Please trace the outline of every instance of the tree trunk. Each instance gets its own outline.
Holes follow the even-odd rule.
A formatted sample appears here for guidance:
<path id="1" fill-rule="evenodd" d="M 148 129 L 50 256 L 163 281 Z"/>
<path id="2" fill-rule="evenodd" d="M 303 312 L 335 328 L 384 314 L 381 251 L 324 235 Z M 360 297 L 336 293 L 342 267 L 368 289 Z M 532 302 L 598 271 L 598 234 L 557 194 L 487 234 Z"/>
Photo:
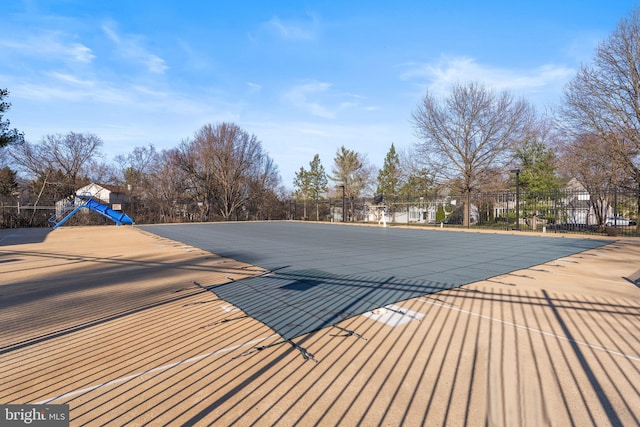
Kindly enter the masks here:
<path id="1" fill-rule="evenodd" d="M 470 190 L 466 190 L 463 212 L 463 226 L 468 227 L 469 227 L 470 223 Z"/>
<path id="2" fill-rule="evenodd" d="M 303 218 L 301 219 L 306 220 L 307 218 L 306 199 L 306 196 L 304 196 L 303 199 Z"/>

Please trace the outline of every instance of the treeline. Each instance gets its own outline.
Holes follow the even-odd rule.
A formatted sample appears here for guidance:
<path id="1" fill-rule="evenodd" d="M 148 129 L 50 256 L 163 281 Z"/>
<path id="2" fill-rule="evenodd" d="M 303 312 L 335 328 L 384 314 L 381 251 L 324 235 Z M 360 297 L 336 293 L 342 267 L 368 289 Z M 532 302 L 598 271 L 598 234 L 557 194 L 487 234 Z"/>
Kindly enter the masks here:
<path id="1" fill-rule="evenodd" d="M 157 151 L 154 146 L 136 147 L 127 155 L 117 156 L 113 165 L 100 162 L 102 140 L 95 135 L 70 133 L 65 135 L 49 135 L 36 145 L 25 141 L 10 146 L 9 156 L 13 163 L 30 178 L 21 182 L 8 166 L 1 170 L 2 195 L 22 198 L 23 207 L 28 202 L 42 206 L 70 196 L 78 189 L 91 182 L 110 185 L 128 196 L 128 207 L 135 209 L 138 216 L 151 222 L 201 221 L 270 219 L 281 211 L 281 201 L 284 197 L 277 168 L 272 160 L 263 150 L 255 135 L 249 134 L 233 123 L 222 123 L 215 125 L 204 125 L 192 139 L 183 141 L 177 148 Z"/>
<path id="2" fill-rule="evenodd" d="M 9 108 L 7 89 L 0 91 L 0 175 L 0 197 L 40 206 L 67 197 L 90 181 L 124 188 L 139 217 L 168 222 L 188 220 L 216 221 L 290 218 L 292 200 L 302 205 L 304 218 L 320 219 L 319 202 L 328 198 L 339 198 L 351 206 L 345 206 L 345 216 L 353 211 L 353 202 L 364 197 L 378 195 L 376 200 L 415 199 L 442 192 L 467 195 L 460 200 L 468 200 L 471 193 L 499 191 L 517 186 L 530 194 L 556 191 L 574 177 L 585 189 L 625 188 L 637 191 L 640 186 L 640 51 L 640 11 L 636 9 L 620 21 L 614 32 L 599 45 L 590 64 L 583 65 L 564 90 L 561 104 L 547 115 L 540 115 L 528 101 L 515 97 L 507 91 L 497 92 L 477 82 L 458 83 L 444 98 L 427 91 L 410 118 L 420 142 L 399 152 L 392 142 L 381 169 L 372 165 L 365 154 L 339 146 L 328 171 L 317 154 L 295 174 L 293 194 L 282 185 L 277 166 L 264 150 L 258 138 L 233 123 L 206 124 L 175 148 L 158 150 L 152 145 L 133 148 L 130 154 L 118 156 L 112 164 L 101 161 L 103 142 L 97 135 L 72 133 L 64 135 L 49 135 L 37 143 L 29 142 L 2 117 Z M 463 209 L 463 223 L 469 225 L 471 205 Z M 637 220 L 640 213 L 640 197 L 633 217 Z"/>

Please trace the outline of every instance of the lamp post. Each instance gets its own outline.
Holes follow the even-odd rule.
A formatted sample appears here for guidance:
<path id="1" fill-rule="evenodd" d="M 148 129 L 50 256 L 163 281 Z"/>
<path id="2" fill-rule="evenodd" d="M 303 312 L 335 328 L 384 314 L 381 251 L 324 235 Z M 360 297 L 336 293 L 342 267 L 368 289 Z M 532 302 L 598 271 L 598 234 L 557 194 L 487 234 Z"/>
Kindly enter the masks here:
<path id="1" fill-rule="evenodd" d="M 340 187 L 342 190 L 342 222 L 345 222 L 345 185 L 340 185 Z"/>
<path id="2" fill-rule="evenodd" d="M 520 230 L 519 223 L 519 179 L 520 169 L 514 169 L 509 172 L 511 172 L 516 174 L 516 200 L 515 225 L 515 230 L 519 231 Z"/>

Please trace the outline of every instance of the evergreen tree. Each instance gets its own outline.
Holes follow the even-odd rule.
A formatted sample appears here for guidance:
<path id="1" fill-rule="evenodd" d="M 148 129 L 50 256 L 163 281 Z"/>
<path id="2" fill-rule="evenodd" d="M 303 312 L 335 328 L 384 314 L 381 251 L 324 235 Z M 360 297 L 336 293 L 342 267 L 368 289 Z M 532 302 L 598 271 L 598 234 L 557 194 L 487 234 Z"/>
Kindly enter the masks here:
<path id="1" fill-rule="evenodd" d="M 436 213 L 436 217 L 435 219 L 436 223 L 441 223 L 445 220 L 446 216 L 446 214 L 443 206 L 442 203 L 439 203 L 437 207 Z"/>
<path id="2" fill-rule="evenodd" d="M 6 166 L 0 169 L 0 195 L 9 196 L 18 188 L 16 172 Z"/>
<path id="3" fill-rule="evenodd" d="M 377 186 L 376 193 L 384 195 L 387 200 L 395 200 L 399 194 L 401 183 L 401 175 L 400 160 L 393 143 L 392 142 L 390 149 L 387 154 L 384 161 L 383 167 L 379 172 L 377 178 Z M 392 211 L 392 221 L 395 221 L 395 208 Z"/>
<path id="4" fill-rule="evenodd" d="M 322 194 L 327 192 L 328 188 L 328 181 L 326 172 L 320 160 L 319 154 L 316 154 L 310 164 L 310 170 L 308 171 L 309 185 L 309 189 L 315 201 L 316 207 L 316 221 L 319 221 L 319 201 Z"/>
<path id="5" fill-rule="evenodd" d="M 410 200 L 415 200 L 421 197 L 425 197 L 432 191 L 434 184 L 434 176 L 427 168 L 420 168 L 412 171 L 407 177 L 400 190 L 401 197 Z"/>
<path id="6" fill-rule="evenodd" d="M 344 186 L 344 190 L 345 196 L 350 200 L 350 210 L 353 214 L 353 200 L 358 198 L 363 190 L 367 186 L 370 175 L 370 171 L 367 167 L 366 160 L 360 153 L 347 149 L 342 145 L 334 157 L 334 165 L 330 179 L 335 182 L 340 186 Z"/>
<path id="7" fill-rule="evenodd" d="M 392 142 L 390 149 L 387 154 L 384 161 L 383 168 L 379 171 L 377 179 L 377 186 L 376 193 L 382 193 L 388 197 L 393 197 L 398 196 L 401 184 L 401 175 L 400 160 L 393 143 Z"/>
<path id="8" fill-rule="evenodd" d="M 525 141 L 523 145 L 517 148 L 515 153 L 516 159 L 520 165 L 520 169 L 519 184 L 523 192 L 534 194 L 543 194 L 551 192 L 558 188 L 559 184 L 556 172 L 556 160 L 554 151 L 548 147 L 539 139 L 534 137 Z"/>
<path id="9" fill-rule="evenodd" d="M 306 219 L 307 218 L 306 203 L 307 199 L 311 194 L 311 176 L 309 172 L 302 167 L 301 166 L 299 171 L 295 173 L 294 182 L 294 187 L 297 188 L 296 194 L 302 197 L 303 201 L 303 218 Z"/>
<path id="10" fill-rule="evenodd" d="M 0 89 L 0 148 L 10 144 L 17 143 L 24 141 L 24 137 L 22 133 L 18 132 L 17 129 L 9 129 L 10 121 L 2 119 L 4 113 L 9 110 L 11 104 L 3 100 L 8 96 L 9 93 L 7 89 Z"/>

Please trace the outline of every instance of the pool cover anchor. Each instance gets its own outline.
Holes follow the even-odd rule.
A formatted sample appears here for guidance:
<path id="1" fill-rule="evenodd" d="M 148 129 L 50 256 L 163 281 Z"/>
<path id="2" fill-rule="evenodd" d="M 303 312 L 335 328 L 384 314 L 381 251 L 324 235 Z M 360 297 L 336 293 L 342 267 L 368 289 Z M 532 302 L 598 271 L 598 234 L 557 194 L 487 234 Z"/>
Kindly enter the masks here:
<path id="1" fill-rule="evenodd" d="M 311 360 L 318 364 L 318 362 L 313 355 L 304 348 L 289 339 L 285 338 L 283 340 L 270 344 L 263 346 L 256 346 L 251 350 L 244 352 L 239 355 L 232 358 L 233 359 L 259 352 L 268 348 L 276 346 L 281 344 L 288 343 L 293 347 L 300 352 L 304 360 Z"/>
<path id="2" fill-rule="evenodd" d="M 208 287 L 204 286 L 198 282 L 194 280 L 192 280 L 192 283 L 198 287 L 203 289 L 206 290 L 211 290 Z"/>
<path id="3" fill-rule="evenodd" d="M 342 331 L 346 333 L 342 334 L 330 334 L 330 336 L 335 337 L 345 337 L 354 336 L 365 341 L 367 341 L 367 339 L 358 333 L 353 330 L 351 330 L 335 325 L 331 325 L 334 327 L 341 330 Z"/>

